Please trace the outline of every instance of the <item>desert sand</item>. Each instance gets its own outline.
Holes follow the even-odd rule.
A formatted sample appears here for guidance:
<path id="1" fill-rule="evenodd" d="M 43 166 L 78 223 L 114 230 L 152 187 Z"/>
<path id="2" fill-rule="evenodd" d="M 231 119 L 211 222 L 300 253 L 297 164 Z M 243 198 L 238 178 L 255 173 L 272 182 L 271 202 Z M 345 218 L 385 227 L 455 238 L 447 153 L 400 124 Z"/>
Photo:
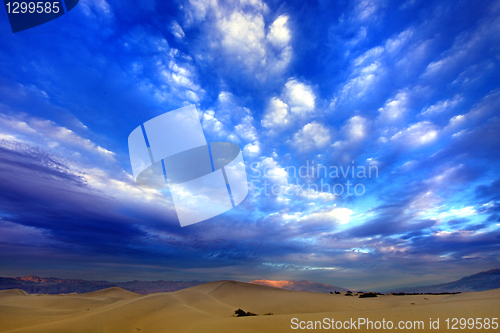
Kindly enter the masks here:
<path id="1" fill-rule="evenodd" d="M 217 281 L 174 292 L 140 295 L 118 288 L 112 288 L 84 294 L 46 295 L 30 295 L 19 289 L 0 291 L 0 332 L 45 332 L 49 333 L 88 332 L 154 332 L 296 332 L 302 329 L 294 329 L 303 320 L 302 327 L 307 327 L 307 323 L 324 320 L 347 321 L 366 318 L 372 321 L 391 321 L 396 325 L 401 321 L 423 321 L 425 328 L 418 331 L 448 331 L 445 320 L 449 318 L 500 318 L 500 289 L 490 291 L 449 295 L 429 295 L 401 296 L 385 295 L 374 298 L 362 298 L 340 295 L 292 291 L 232 281 Z M 250 317 L 234 317 L 234 311 L 240 308 L 259 315 Z M 440 328 L 430 330 L 429 318 L 434 321 L 440 319 Z M 373 330 L 358 326 L 355 331 L 393 331 L 395 327 L 391 330 Z M 315 327 L 321 331 L 328 330 L 323 323 L 321 328 L 317 322 Z M 292 325 L 292 318 L 297 318 L 296 325 Z M 462 332 L 482 331 L 466 329 Z M 489 328 L 488 332 L 500 331 Z"/>

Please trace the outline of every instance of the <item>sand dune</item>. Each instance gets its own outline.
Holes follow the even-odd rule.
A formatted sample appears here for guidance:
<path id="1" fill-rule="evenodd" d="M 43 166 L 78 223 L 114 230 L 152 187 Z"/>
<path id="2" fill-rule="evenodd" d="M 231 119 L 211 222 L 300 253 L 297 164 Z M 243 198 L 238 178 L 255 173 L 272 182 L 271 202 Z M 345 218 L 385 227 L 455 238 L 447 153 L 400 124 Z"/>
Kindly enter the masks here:
<path id="1" fill-rule="evenodd" d="M 492 318 L 500 314 L 500 289 L 490 291 L 452 295 L 382 296 L 375 298 L 361 298 L 338 295 L 293 291 L 231 281 L 217 281 L 174 292 L 145 295 L 136 294 L 119 288 L 112 288 L 84 294 L 56 295 L 29 295 L 21 290 L 0 291 L 0 332 L 151 332 L 155 333 L 168 332 L 291 332 L 292 318 L 297 318 L 297 322 L 320 321 L 327 317 L 342 321 L 367 317 L 372 321 L 390 320 L 396 324 L 400 321 L 424 321 L 424 331 L 429 331 L 429 318 L 440 319 L 440 329 L 431 331 L 447 331 L 445 318 Z M 239 308 L 259 314 L 254 317 L 234 317 L 234 311 Z M 359 331 L 367 331 L 365 327 L 359 327 Z M 274 315 L 263 315 L 270 312 Z"/>

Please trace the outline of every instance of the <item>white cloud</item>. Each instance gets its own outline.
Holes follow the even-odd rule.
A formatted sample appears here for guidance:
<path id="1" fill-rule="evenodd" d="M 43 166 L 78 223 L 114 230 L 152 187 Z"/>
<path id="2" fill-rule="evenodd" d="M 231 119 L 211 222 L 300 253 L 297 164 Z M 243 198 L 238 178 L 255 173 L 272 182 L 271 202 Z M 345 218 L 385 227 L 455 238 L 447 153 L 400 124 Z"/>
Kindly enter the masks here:
<path id="1" fill-rule="evenodd" d="M 349 224 L 351 216 L 355 213 L 350 209 L 346 208 L 339 208 L 334 206 L 334 207 L 327 208 L 317 212 L 301 217 L 298 221 L 317 222 L 322 222 L 336 224 Z"/>
<path id="2" fill-rule="evenodd" d="M 393 54 L 400 51 L 407 43 L 413 36 L 414 32 L 414 28 L 409 28 L 409 29 L 402 31 L 397 37 L 393 38 L 387 40 L 385 44 L 385 49 L 388 53 Z"/>
<path id="3" fill-rule="evenodd" d="M 193 66 L 185 65 L 181 65 L 172 60 L 168 65 L 168 69 L 163 70 L 162 74 L 166 79 L 169 83 L 177 87 L 191 89 L 189 90 L 196 91 L 200 89 L 199 85 L 195 84 L 192 79 L 196 76 L 193 74 L 194 70 Z"/>
<path id="4" fill-rule="evenodd" d="M 246 70 L 246 73 L 260 81 L 264 81 L 271 75 L 275 75 L 283 72 L 287 67 L 292 57 L 292 48 L 288 44 L 290 40 L 290 31 L 286 26 L 287 16 L 281 16 L 271 25 L 270 30 L 266 37 L 264 18 L 260 12 L 253 12 L 235 11 L 224 16 L 216 22 L 218 33 L 221 37 L 219 42 L 228 63 L 236 64 Z M 211 44 L 217 46 L 217 42 Z"/>
<path id="5" fill-rule="evenodd" d="M 369 64 L 378 59 L 380 55 L 384 52 L 384 48 L 379 46 L 377 46 L 367 51 L 362 55 L 358 57 L 354 60 L 354 65 L 357 66 L 365 65 L 368 61 Z"/>
<path id="6" fill-rule="evenodd" d="M 188 25 L 205 20 L 208 12 L 211 8 L 215 10 L 217 9 L 217 0 L 189 0 L 187 6 L 186 11 L 187 18 L 186 20 Z"/>
<path id="7" fill-rule="evenodd" d="M 202 125 L 203 129 L 216 136 L 221 137 L 227 135 L 227 132 L 222 122 L 217 119 L 213 110 L 209 110 L 205 112 L 204 113 L 202 117 Z"/>
<path id="8" fill-rule="evenodd" d="M 425 77 L 435 77 L 449 71 L 461 71 L 464 67 L 477 61 L 478 53 L 483 52 L 487 52 L 491 45 L 497 45 L 500 40 L 500 34 L 491 32 L 500 30 L 500 17 L 498 14 L 500 7 L 493 5 L 489 8 L 491 14 L 488 19 L 480 20 L 478 25 L 473 29 L 465 31 L 455 38 L 453 45 L 445 52 L 441 58 L 430 63 L 427 67 L 423 75 Z"/>
<path id="9" fill-rule="evenodd" d="M 171 29 L 172 34 L 177 38 L 179 39 L 183 39 L 185 36 L 185 34 L 183 30 L 177 21 L 173 21 Z"/>
<path id="10" fill-rule="evenodd" d="M 262 120 L 262 126 L 269 129 L 283 127 L 281 128 L 288 126 L 290 123 L 290 116 L 288 110 L 288 105 L 286 104 L 278 98 L 274 96 L 270 101 L 264 116 Z"/>
<path id="11" fill-rule="evenodd" d="M 474 206 L 467 206 L 469 207 L 465 207 L 456 209 L 451 209 L 436 216 L 434 217 L 441 219 L 447 219 L 455 217 L 456 218 L 462 218 L 470 216 L 476 215 L 479 213 L 475 210 Z"/>
<path id="12" fill-rule="evenodd" d="M 360 69 L 355 70 L 352 74 L 352 78 L 346 83 L 342 89 L 341 96 L 342 94 L 343 99 L 359 98 L 365 95 L 368 91 L 374 87 L 379 78 L 384 72 L 379 62 L 376 61 Z"/>
<path id="13" fill-rule="evenodd" d="M 424 145 L 432 142 L 436 140 L 438 136 L 439 132 L 436 126 L 430 122 L 424 121 L 412 125 L 405 129 L 395 134 L 391 139 L 392 141 L 397 142 L 403 145 L 415 147 L 416 146 Z"/>
<path id="14" fill-rule="evenodd" d="M 423 111 L 422 110 L 421 115 L 425 115 L 427 116 L 436 114 L 441 113 L 458 105 L 463 99 L 462 95 L 457 94 L 453 99 L 449 99 L 442 101 L 439 102 L 433 105 L 432 105 Z"/>
<path id="15" fill-rule="evenodd" d="M 109 4 L 104 0 L 83 0 L 79 2 L 79 6 L 82 10 L 84 14 L 90 17 L 97 18 L 109 18 L 113 17 L 113 13 L 111 8 Z"/>
<path id="16" fill-rule="evenodd" d="M 236 11 L 226 17 L 223 17 L 217 24 L 219 30 L 222 34 L 221 44 L 229 56 L 234 57 L 236 61 L 242 64 L 246 67 L 252 69 L 265 61 L 266 54 L 265 45 L 264 20 L 262 15 Z"/>
<path id="17" fill-rule="evenodd" d="M 362 0 L 358 2 L 356 6 L 357 18 L 361 20 L 366 20 L 373 17 L 377 10 L 379 9 L 380 1 L 374 0 Z"/>
<path id="18" fill-rule="evenodd" d="M 253 141 L 257 140 L 257 132 L 255 128 L 252 124 L 253 120 L 252 116 L 248 115 L 243 118 L 243 119 L 241 123 L 236 126 L 235 127 L 235 133 L 241 138 L 247 141 Z"/>
<path id="19" fill-rule="evenodd" d="M 295 134 L 293 138 L 293 145 L 300 151 L 308 151 L 325 147 L 327 145 L 331 142 L 331 138 L 330 131 L 326 127 L 321 124 L 317 122 L 313 122 L 306 125 Z"/>
<path id="20" fill-rule="evenodd" d="M 365 138 L 367 134 L 367 120 L 364 118 L 360 116 L 355 116 L 348 120 L 348 121 L 344 128 L 344 131 L 349 141 L 357 141 L 361 140 Z"/>
<path id="21" fill-rule="evenodd" d="M 316 97 L 311 86 L 299 81 L 294 78 L 290 78 L 286 83 L 280 97 L 274 97 L 270 100 L 261 123 L 263 127 L 271 130 L 268 134 L 275 134 L 293 123 L 297 120 L 303 120 L 316 109 Z"/>
<path id="22" fill-rule="evenodd" d="M 401 120 L 405 114 L 407 110 L 408 100 L 408 93 L 404 92 L 399 92 L 394 98 L 387 101 L 383 107 L 378 110 L 380 114 L 379 118 L 384 122 L 392 122 L 397 120 Z"/>
<path id="23" fill-rule="evenodd" d="M 213 51 L 208 54 L 199 55 L 198 58 L 212 61 L 220 57 L 219 69 L 226 75 L 236 75 L 234 69 L 235 65 L 239 68 L 238 75 L 242 73 L 248 78 L 255 79 L 260 82 L 275 78 L 285 72 L 293 56 L 293 51 L 290 45 L 291 32 L 287 24 L 288 16 L 282 15 L 269 25 L 266 26 L 264 17 L 268 15 L 268 6 L 260 0 L 241 0 L 228 3 L 209 0 L 191 0 L 188 6 L 184 9 L 188 17 L 188 24 L 199 21 L 205 21 L 205 38 L 200 41 Z"/>
<path id="24" fill-rule="evenodd" d="M 293 78 L 290 78 L 285 85 L 283 93 L 284 98 L 287 102 L 290 107 L 292 114 L 300 115 L 304 115 L 314 110 L 315 106 L 315 101 L 316 97 L 311 87 Z"/>
<path id="25" fill-rule="evenodd" d="M 266 157 L 257 165 L 257 169 L 261 171 L 263 178 L 269 181 L 274 184 L 278 184 L 284 186 L 288 184 L 288 173 L 274 158 L 270 157 Z"/>
<path id="26" fill-rule="evenodd" d="M 247 144 L 244 148 L 243 151 L 244 154 L 251 157 L 258 156 L 261 152 L 260 146 L 258 141 L 255 141 L 255 142 Z"/>
<path id="27" fill-rule="evenodd" d="M 281 15 L 273 22 L 269 29 L 267 36 L 267 38 L 271 44 L 278 48 L 283 48 L 287 46 L 291 38 L 291 33 L 287 26 L 288 17 L 284 15 Z"/>
<path id="28" fill-rule="evenodd" d="M 500 108 L 500 88 L 492 91 L 478 102 L 474 105 L 470 111 L 462 115 L 458 115 L 451 118 L 448 125 L 444 129 L 444 131 L 455 131 L 466 126 L 472 126 L 477 123 L 494 115 L 496 111 Z"/>
<path id="29" fill-rule="evenodd" d="M 32 118 L 8 116 L 0 113 L 0 133 L 5 137 L 16 138 L 14 140 L 40 146 L 47 149 L 56 149 L 64 151 L 69 149 L 73 150 L 77 149 L 81 153 L 85 152 L 90 153 L 112 160 L 116 154 L 79 135 L 73 131 L 65 127 L 60 126 L 49 120 L 44 120 Z"/>

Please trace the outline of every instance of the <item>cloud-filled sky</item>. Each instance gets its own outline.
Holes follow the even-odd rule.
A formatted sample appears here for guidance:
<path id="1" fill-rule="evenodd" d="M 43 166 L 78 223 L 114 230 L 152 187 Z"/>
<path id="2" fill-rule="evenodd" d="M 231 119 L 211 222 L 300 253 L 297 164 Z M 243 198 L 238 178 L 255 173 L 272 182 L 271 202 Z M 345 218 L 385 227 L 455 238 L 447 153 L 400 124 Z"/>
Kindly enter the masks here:
<path id="1" fill-rule="evenodd" d="M 5 11 L 0 18 L 0 276 L 34 275 L 119 281 L 130 280 L 304 279 L 358 289 L 445 282 L 484 270 L 500 267 L 500 64 L 500 4 L 496 1 L 440 1 L 408 0 L 304 1 L 220 0 L 154 1 L 81 0 L 71 12 L 40 26 L 13 35 Z M 126 138 L 137 126 L 161 114 L 194 103 L 208 141 L 232 141 L 242 148 L 251 193 L 238 207 L 209 220 L 181 228 L 169 190 L 142 189 L 134 183 Z"/>

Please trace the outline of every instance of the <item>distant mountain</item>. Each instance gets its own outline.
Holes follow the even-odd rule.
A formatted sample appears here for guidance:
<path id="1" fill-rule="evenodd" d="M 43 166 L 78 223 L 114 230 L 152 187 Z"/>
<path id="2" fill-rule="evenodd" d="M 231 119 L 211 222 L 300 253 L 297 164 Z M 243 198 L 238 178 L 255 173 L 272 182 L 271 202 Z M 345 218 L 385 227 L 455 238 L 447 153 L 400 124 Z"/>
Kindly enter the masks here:
<path id="1" fill-rule="evenodd" d="M 254 284 L 284 289 L 290 290 L 301 291 L 315 292 L 328 293 L 336 291 L 341 292 L 345 292 L 349 290 L 344 288 L 327 284 L 318 283 L 307 281 L 308 280 L 297 281 L 289 280 L 291 281 L 283 280 L 279 281 L 271 280 L 255 280 L 248 283 Z"/>
<path id="2" fill-rule="evenodd" d="M 456 281 L 442 284 L 416 287 L 398 290 L 398 292 L 436 293 L 447 292 L 471 292 L 482 291 L 500 288 L 500 269 L 493 269 L 491 270 L 482 272 L 469 276 L 468 276 Z"/>
<path id="3" fill-rule="evenodd" d="M 24 277 L 16 277 L 12 278 L 6 277 L 0 277 L 0 290 L 11 289 L 21 289 L 29 293 L 57 294 L 66 293 L 85 293 L 113 287 L 119 287 L 136 293 L 145 294 L 163 292 L 171 292 L 205 283 L 205 281 L 166 281 L 162 280 L 154 281 L 139 281 L 119 282 L 97 281 L 91 281 L 76 279 L 43 278 L 35 276 L 28 276 Z"/>

